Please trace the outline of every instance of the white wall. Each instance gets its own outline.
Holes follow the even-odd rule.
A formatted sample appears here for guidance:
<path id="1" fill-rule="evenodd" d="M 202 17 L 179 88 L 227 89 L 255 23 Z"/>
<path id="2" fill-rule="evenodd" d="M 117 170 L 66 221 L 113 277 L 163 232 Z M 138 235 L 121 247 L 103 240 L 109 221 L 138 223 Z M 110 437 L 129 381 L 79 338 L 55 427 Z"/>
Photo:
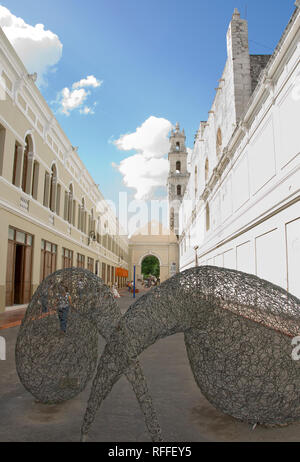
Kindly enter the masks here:
<path id="1" fill-rule="evenodd" d="M 231 268 L 257 275 L 285 288 L 300 298 L 300 131 L 299 127 L 300 113 L 300 35 L 299 30 L 300 16 L 298 11 L 289 25 L 279 48 L 271 61 L 272 67 L 266 66 L 269 80 L 261 82 L 237 130 L 232 129 L 232 138 L 227 146 L 230 153 L 230 160 L 224 166 L 216 162 L 214 131 L 211 124 L 201 134 L 212 134 L 196 144 L 191 159 L 191 173 L 198 164 L 200 189 L 198 197 L 194 197 L 194 179 L 192 174 L 187 190 L 187 197 L 196 213 L 196 217 L 192 223 L 189 213 L 185 213 L 185 220 L 181 222 L 183 236 L 193 234 L 192 249 L 186 244 L 186 251 L 182 251 L 180 257 L 180 266 L 181 270 L 194 266 L 195 258 L 194 246 L 198 246 L 198 264 Z M 206 186 L 204 180 L 204 166 L 206 156 L 210 162 L 210 177 L 215 181 Z M 206 232 L 205 219 L 205 211 L 206 201 L 210 208 L 210 229 Z M 214 178 L 214 171 L 221 172 Z M 184 203 L 182 208 L 190 209 Z M 209 122 L 214 115 L 210 113 Z M 205 193 L 204 201 L 200 196 Z"/>

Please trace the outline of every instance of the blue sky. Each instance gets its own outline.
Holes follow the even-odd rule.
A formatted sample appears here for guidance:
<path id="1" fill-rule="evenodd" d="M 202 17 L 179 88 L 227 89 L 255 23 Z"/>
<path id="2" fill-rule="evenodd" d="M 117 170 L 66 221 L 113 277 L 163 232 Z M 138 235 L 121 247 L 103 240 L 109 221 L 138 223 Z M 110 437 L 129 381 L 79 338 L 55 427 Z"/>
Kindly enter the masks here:
<path id="1" fill-rule="evenodd" d="M 43 24 L 46 29 L 57 35 L 63 47 L 61 57 L 55 65 L 55 70 L 44 75 L 44 85 L 40 86 L 41 91 L 73 145 L 79 147 L 79 154 L 106 198 L 116 201 L 119 191 L 128 191 L 123 182 L 123 177 L 117 167 L 121 161 L 141 151 L 150 152 L 157 150 L 158 154 L 154 154 L 153 169 L 159 169 L 167 135 L 170 125 L 179 121 L 187 136 L 187 146 L 192 147 L 194 136 L 201 120 L 205 120 L 215 94 L 215 88 L 223 70 L 226 59 L 226 33 L 234 8 L 238 8 L 243 18 L 248 18 L 250 53 L 255 54 L 272 54 L 294 10 L 294 0 L 183 0 L 65 0 L 10 0 L 1 2 L 13 15 L 21 18 L 29 25 Z M 98 86 L 85 86 L 85 91 L 90 93 L 83 105 L 64 115 L 59 109 L 59 104 L 55 102 L 64 88 L 72 89 L 72 84 L 93 75 L 98 82 Z M 137 141 L 135 137 L 121 139 L 122 135 L 135 133 L 138 127 L 143 127 L 139 135 L 156 133 L 164 139 L 149 146 Z M 88 115 L 79 113 L 85 107 L 93 109 Z M 136 164 L 134 158 L 130 168 L 133 176 Z M 119 139 L 119 148 L 131 149 L 126 151 L 120 149 L 112 142 Z M 138 196 L 142 197 L 142 184 Z M 132 196 L 136 189 L 130 189 Z"/>

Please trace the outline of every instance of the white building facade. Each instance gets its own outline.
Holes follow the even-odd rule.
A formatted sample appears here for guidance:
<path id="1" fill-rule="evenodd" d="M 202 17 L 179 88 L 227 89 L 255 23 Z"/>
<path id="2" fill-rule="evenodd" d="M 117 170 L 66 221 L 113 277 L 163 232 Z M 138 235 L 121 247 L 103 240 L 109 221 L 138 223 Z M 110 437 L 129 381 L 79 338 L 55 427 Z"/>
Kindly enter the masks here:
<path id="1" fill-rule="evenodd" d="M 297 0 L 295 10 L 272 56 L 249 54 L 247 21 L 240 18 L 239 12 L 235 9 L 227 34 L 227 47 L 228 57 L 207 121 L 201 123 L 196 137 L 190 165 L 191 174 L 180 210 L 179 223 L 180 271 L 199 265 L 212 265 L 239 270 L 259 276 L 287 289 L 291 293 L 300 298 L 300 62 L 300 2 Z"/>
<path id="2" fill-rule="evenodd" d="M 128 239 L 120 229 L 118 219 L 101 192 L 61 127 L 35 84 L 35 76 L 29 74 L 8 39 L 0 27 L 0 253 L 1 257 L 0 278 L 0 313 L 6 310 L 27 305 L 35 291 L 43 279 L 56 270 L 72 267 L 82 267 L 98 275 L 109 285 L 116 283 L 124 287 L 128 276 Z"/>

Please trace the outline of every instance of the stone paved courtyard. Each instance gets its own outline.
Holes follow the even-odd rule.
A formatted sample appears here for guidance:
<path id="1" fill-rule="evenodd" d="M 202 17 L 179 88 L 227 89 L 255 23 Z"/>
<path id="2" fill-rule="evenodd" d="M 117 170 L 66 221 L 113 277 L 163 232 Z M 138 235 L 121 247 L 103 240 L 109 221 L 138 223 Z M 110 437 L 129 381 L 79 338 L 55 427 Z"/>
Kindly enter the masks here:
<path id="1" fill-rule="evenodd" d="M 254 430 L 248 425 L 223 414 L 212 407 L 202 395 L 194 381 L 185 350 L 183 335 L 179 334 L 160 341 L 141 355 L 140 360 L 147 379 L 162 428 L 164 440 L 170 442 L 258 442 L 267 441 L 271 442 L 300 441 L 300 423 L 281 428 L 265 428 L 258 426 Z M 79 440 L 81 423 L 89 395 L 90 385 L 77 398 L 60 405 L 48 406 L 37 403 L 31 395 L 21 385 L 15 370 L 14 349 L 19 327 L 0 330 L 0 335 L 7 340 L 7 361 L 0 361 L 0 442 L 63 442 Z M 133 393 L 124 377 L 116 385 L 100 410 L 90 433 L 89 441 L 110 442 L 140 442 L 149 441 L 141 413 Z M 132 295 L 123 290 L 121 299 L 117 300 L 124 313 L 132 302 Z M 100 348 L 104 347 L 104 340 L 100 341 Z"/>

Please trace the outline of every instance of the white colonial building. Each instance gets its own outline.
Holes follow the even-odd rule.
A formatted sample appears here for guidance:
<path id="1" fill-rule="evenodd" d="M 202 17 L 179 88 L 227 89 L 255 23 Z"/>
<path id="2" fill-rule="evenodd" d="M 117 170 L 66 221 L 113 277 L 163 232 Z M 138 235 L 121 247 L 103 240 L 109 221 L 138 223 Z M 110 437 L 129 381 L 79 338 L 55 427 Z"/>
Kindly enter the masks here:
<path id="1" fill-rule="evenodd" d="M 207 121 L 201 123 L 196 137 L 190 164 L 190 177 L 180 210 L 180 271 L 198 265 L 211 265 L 236 269 L 257 275 L 285 288 L 300 298 L 300 68 L 299 64 L 300 52 L 300 2 L 297 0 L 295 10 L 272 56 L 249 55 L 247 21 L 240 18 L 239 12 L 235 9 L 227 34 L 227 48 L 228 56 Z"/>
<path id="2" fill-rule="evenodd" d="M 27 304 L 40 283 L 46 276 L 59 269 L 71 267 L 83 267 L 101 276 L 108 285 L 116 282 L 121 286 L 125 285 L 128 275 L 128 239 L 120 230 L 117 218 L 105 200 L 101 192 L 61 127 L 35 84 L 36 76 L 28 74 L 27 70 L 0 27 L 0 253 L 1 257 L 0 278 L 0 312 Z"/>

